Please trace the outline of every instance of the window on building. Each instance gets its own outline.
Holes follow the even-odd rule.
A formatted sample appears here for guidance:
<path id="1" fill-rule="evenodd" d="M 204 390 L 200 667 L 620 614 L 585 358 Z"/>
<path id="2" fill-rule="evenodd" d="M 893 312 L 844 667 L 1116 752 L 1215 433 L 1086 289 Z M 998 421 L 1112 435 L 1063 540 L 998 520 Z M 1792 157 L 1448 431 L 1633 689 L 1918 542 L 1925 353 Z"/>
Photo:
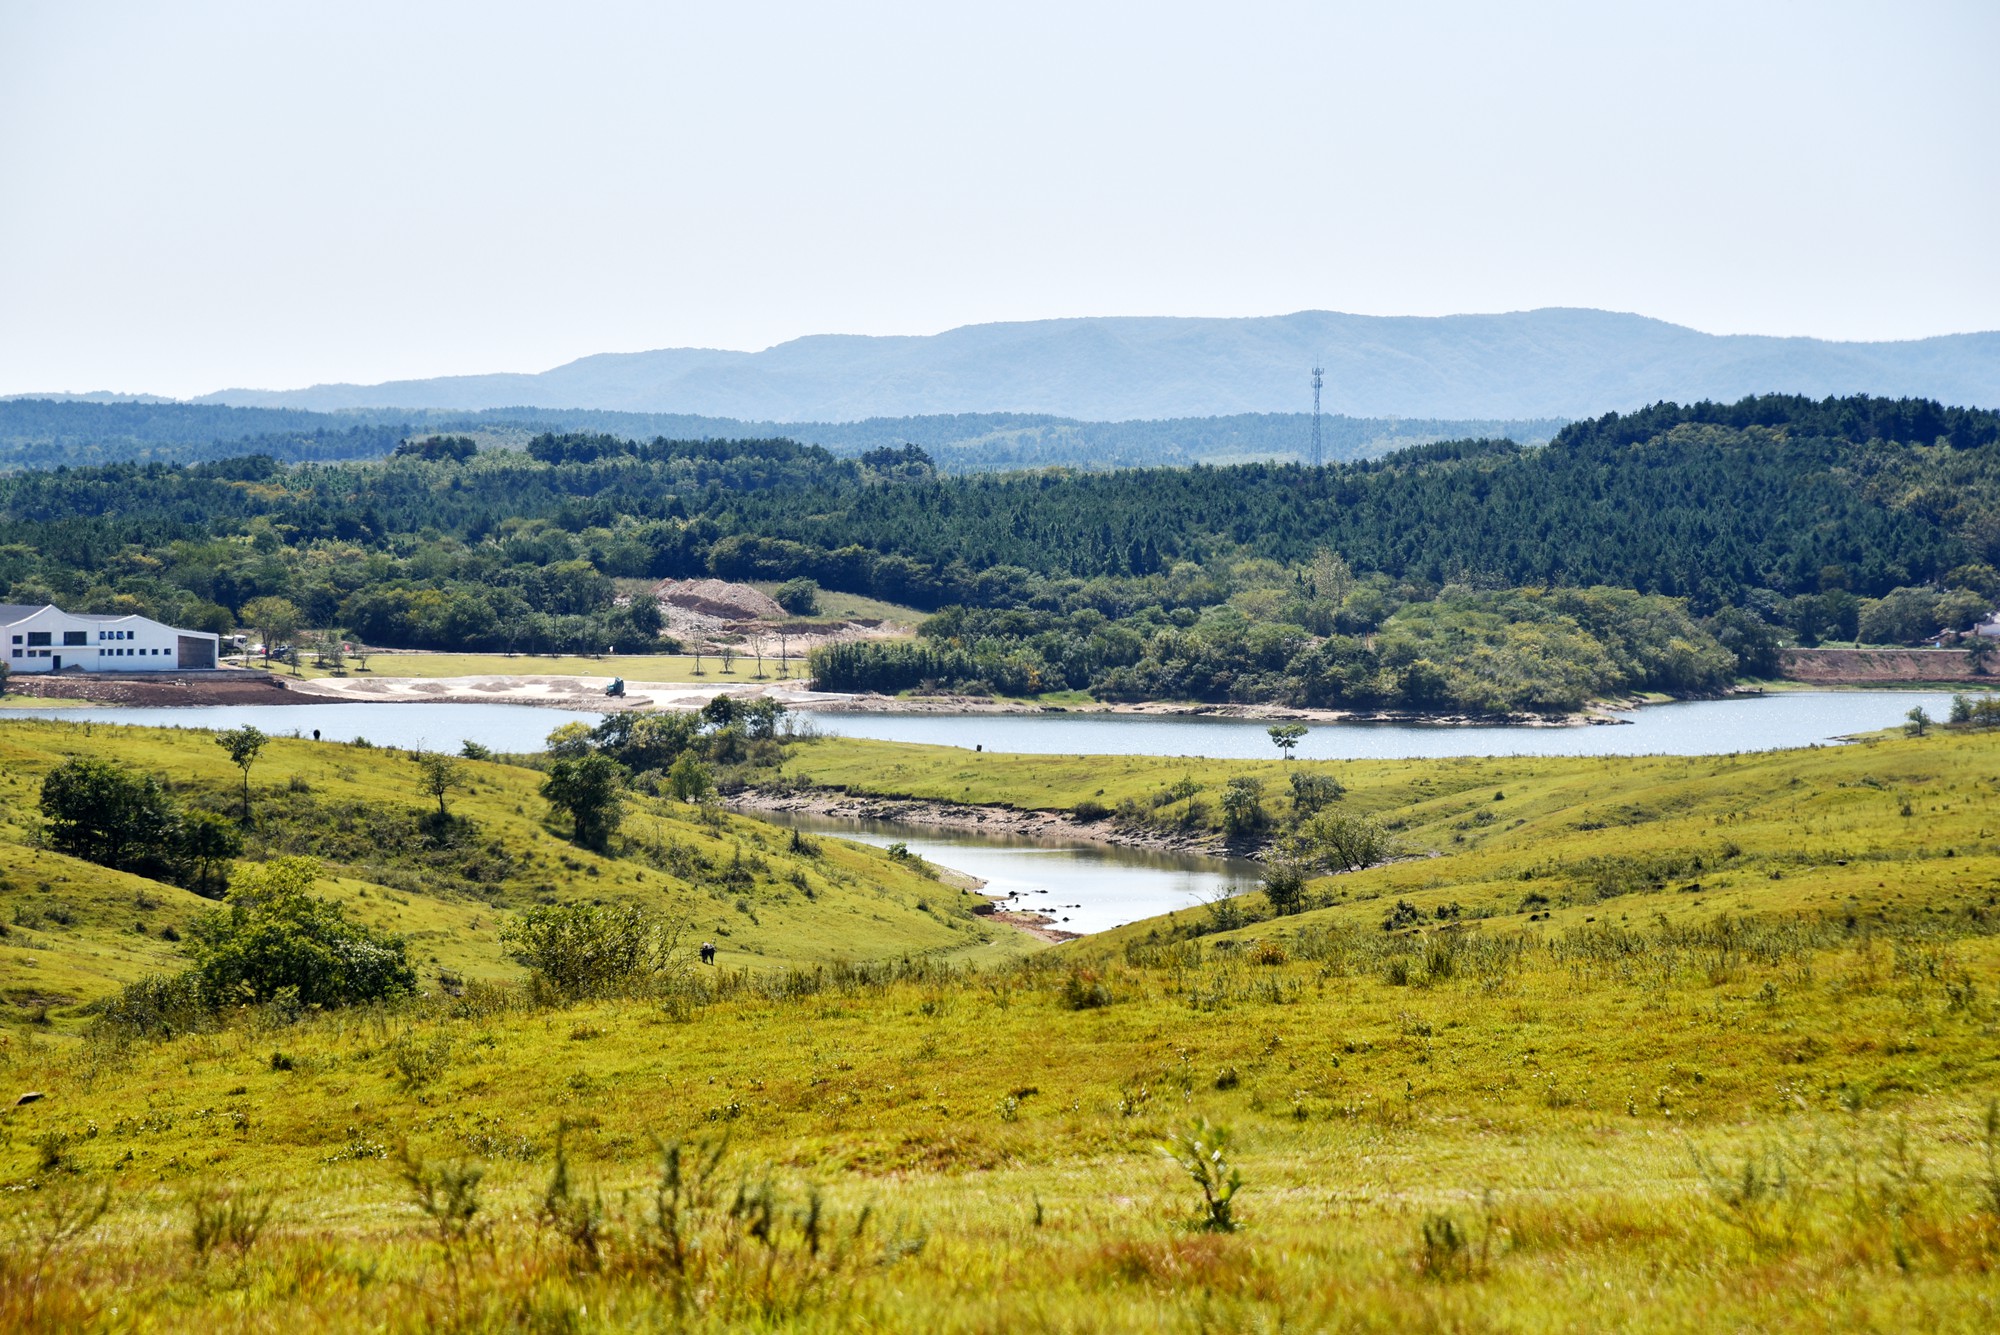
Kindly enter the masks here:
<path id="1" fill-rule="evenodd" d="M 63 638 L 62 643 L 66 646 L 85 646 L 88 642 L 88 631 L 62 631 Z"/>
<path id="2" fill-rule="evenodd" d="M 29 632 L 27 641 L 30 646 L 47 646 L 52 643 L 51 632 Z"/>

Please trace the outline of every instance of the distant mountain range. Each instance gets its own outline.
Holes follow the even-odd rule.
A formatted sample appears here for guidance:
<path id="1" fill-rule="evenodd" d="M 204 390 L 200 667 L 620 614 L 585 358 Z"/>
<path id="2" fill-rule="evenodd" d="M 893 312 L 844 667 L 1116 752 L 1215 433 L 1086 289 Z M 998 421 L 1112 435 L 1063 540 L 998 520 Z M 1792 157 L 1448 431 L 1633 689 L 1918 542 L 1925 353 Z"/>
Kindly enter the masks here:
<path id="1" fill-rule="evenodd" d="M 811 336 L 756 352 L 686 349 L 594 355 L 536 374 L 492 374 L 286 390 L 225 389 L 195 402 L 325 410 L 368 408 L 476 410 L 524 407 L 697 415 L 785 423 L 977 413 L 1047 414 L 1097 422 L 1295 412 L 1310 404 L 1309 367 L 1326 367 L 1325 409 L 1363 418 L 1503 419 L 1584 417 L 1669 400 L 1685 403 L 1773 392 L 1825 396 L 1857 393 L 1934 398 L 1951 405 L 2000 407 L 2000 331 L 1951 335 L 1901 342 L 1845 343 L 1809 338 L 1711 335 L 1638 315 L 1556 308 L 1508 314 L 1437 317 L 1378 317 L 1319 312 L 1243 319 L 1106 317 L 972 325 L 926 337 Z"/>

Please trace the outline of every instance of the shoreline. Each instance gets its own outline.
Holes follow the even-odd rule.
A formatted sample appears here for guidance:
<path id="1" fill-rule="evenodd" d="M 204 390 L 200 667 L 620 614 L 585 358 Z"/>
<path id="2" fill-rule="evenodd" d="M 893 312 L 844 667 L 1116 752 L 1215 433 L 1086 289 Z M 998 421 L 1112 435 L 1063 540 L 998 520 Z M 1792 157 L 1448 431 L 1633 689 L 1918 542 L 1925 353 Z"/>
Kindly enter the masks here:
<path id="1" fill-rule="evenodd" d="M 848 794 L 832 788 L 783 793 L 752 788 L 727 796 L 724 806 L 743 813 L 775 812 L 845 820 L 882 821 L 991 836 L 1013 837 L 1041 842 L 1062 841 L 1132 848 L 1151 852 L 1259 861 L 1270 841 L 1231 846 L 1220 834 L 1208 831 L 1183 833 L 1159 830 L 1131 830 L 1109 819 L 1081 822 L 1068 812 L 946 802 L 941 800 Z"/>
<path id="2" fill-rule="evenodd" d="M 1266 704 L 1166 701 L 1065 703 L 943 695 L 915 697 L 813 691 L 802 680 L 650 681 L 626 679 L 624 697 L 604 695 L 613 677 L 523 674 L 499 676 L 291 678 L 274 673 L 233 670 L 213 677 L 200 673 L 104 674 L 63 673 L 15 677 L 6 684 L 9 696 L 51 699 L 50 707 L 193 707 L 248 704 L 289 705 L 359 703 L 508 704 L 594 713 L 696 711 L 720 694 L 741 700 L 774 699 L 793 712 L 830 715 L 1118 717 L 1338 724 L 1385 724 L 1441 728 L 1564 728 L 1630 725 L 1628 714 L 1649 706 L 1700 700 L 1823 692 L 1992 689 L 1993 682 L 1822 682 L 1781 679 L 1744 681 L 1716 695 L 1676 696 L 1652 694 L 1594 701 L 1566 715 L 1435 713 L 1407 710 L 1327 709 Z"/>
<path id="3" fill-rule="evenodd" d="M 625 696 L 611 697 L 604 693 L 614 677 L 522 674 L 505 676 L 288 678 L 276 673 L 232 674 L 226 680 L 187 673 L 160 674 L 157 679 L 69 674 L 14 678 L 8 689 L 21 696 L 54 696 L 75 707 L 122 704 L 161 707 L 255 704 L 289 705 L 343 703 L 515 704 L 595 713 L 697 710 L 720 694 L 739 699 L 773 698 L 795 711 L 823 714 L 873 714 L 975 716 L 1059 715 L 1221 719 L 1318 723 L 1388 723 L 1443 727 L 1509 726 L 1534 728 L 1625 725 L 1631 721 L 1615 714 L 1668 699 L 1640 697 L 1595 702 L 1566 715 L 1433 713 L 1404 710 L 1321 709 L 1279 705 L 1164 701 L 1055 703 L 948 695 L 912 697 L 813 691 L 800 680 L 735 680 L 715 682 L 625 680 Z M 1730 693 L 1759 694 L 1751 687 Z"/>

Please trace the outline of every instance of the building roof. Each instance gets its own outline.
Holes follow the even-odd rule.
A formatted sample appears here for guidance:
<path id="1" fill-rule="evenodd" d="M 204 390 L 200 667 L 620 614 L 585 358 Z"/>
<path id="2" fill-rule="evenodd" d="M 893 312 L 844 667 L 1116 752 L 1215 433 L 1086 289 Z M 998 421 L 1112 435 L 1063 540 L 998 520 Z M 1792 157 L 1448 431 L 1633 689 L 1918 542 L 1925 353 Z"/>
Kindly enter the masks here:
<path id="1" fill-rule="evenodd" d="M 152 620 L 136 613 L 75 613 L 67 612 L 50 604 L 32 605 L 0 604 L 0 626 L 10 625 L 21 621 L 51 607 L 59 614 L 72 620 L 80 620 L 88 622 L 112 622 L 133 619 Z M 187 632 L 202 635 L 208 632 Z"/>

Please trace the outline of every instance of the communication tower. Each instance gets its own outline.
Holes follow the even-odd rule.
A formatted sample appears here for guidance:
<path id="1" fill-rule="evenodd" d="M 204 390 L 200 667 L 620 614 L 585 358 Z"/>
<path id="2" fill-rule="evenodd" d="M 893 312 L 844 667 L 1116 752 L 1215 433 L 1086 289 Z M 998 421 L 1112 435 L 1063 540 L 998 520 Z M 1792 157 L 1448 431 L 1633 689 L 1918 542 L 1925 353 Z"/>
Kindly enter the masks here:
<path id="1" fill-rule="evenodd" d="M 1321 423 L 1321 391 L 1323 384 L 1323 369 L 1316 366 L 1312 371 L 1313 406 L 1311 448 L 1311 464 L 1316 469 L 1323 466 L 1322 428 Z"/>

